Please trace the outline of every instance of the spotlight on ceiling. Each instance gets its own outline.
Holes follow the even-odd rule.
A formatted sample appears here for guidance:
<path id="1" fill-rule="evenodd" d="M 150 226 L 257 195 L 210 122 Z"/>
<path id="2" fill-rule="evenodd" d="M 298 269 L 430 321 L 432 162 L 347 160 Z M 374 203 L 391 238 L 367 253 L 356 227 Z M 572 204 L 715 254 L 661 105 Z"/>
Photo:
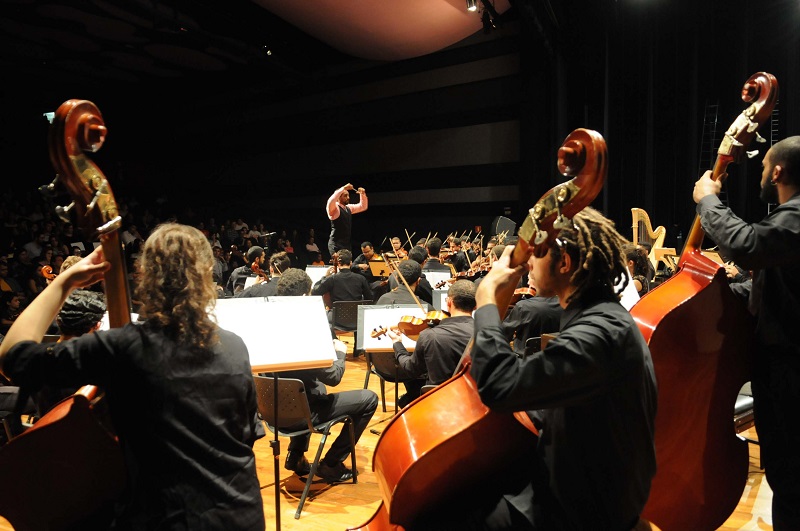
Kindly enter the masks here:
<path id="1" fill-rule="evenodd" d="M 472 12 L 473 12 L 477 11 L 477 0 L 466 0 L 467 6 L 467 11 Z"/>

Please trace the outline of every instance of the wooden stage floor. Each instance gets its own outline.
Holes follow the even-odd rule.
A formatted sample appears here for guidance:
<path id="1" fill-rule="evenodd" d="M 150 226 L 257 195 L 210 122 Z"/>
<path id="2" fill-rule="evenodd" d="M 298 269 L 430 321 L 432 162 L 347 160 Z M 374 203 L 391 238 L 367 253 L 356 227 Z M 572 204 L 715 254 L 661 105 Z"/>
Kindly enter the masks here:
<path id="1" fill-rule="evenodd" d="M 289 440 L 281 437 L 280 476 L 280 501 L 281 529 L 288 531 L 296 530 L 311 531 L 342 530 L 365 523 L 378 507 L 380 496 L 371 465 L 371 459 L 379 436 L 372 433 L 368 427 L 357 445 L 357 462 L 359 473 L 357 484 L 348 483 L 329 485 L 321 481 L 314 483 L 299 520 L 295 520 L 294 516 L 304 484 L 295 474 L 282 468 Z M 735 511 L 720 529 L 725 531 L 744 530 L 771 530 L 771 503 L 772 493 L 759 466 L 759 447 L 751 443 L 749 477 L 738 506 Z M 267 437 L 257 441 L 254 447 L 268 530 L 276 529 L 276 512 L 273 458 L 270 443 L 273 434 L 269 433 Z M 363 356 L 353 360 L 348 353 L 344 380 L 332 391 L 362 388 L 365 377 L 366 363 Z M 369 427 L 379 431 L 394 413 L 394 384 L 386 383 L 386 402 L 387 412 L 383 414 L 380 403 Z M 319 442 L 319 436 L 313 436 L 307 455 L 312 460 Z M 368 386 L 380 396 L 379 379 L 373 375 Z M 14 529 L 4 519 L 0 518 L 0 531 L 5 531 Z M 338 432 L 338 426 L 329 438 L 326 448 Z M 750 430 L 744 434 L 756 439 L 755 430 Z M 353 343 L 347 343 L 351 351 Z M 344 337 L 345 342 L 353 339 Z"/>

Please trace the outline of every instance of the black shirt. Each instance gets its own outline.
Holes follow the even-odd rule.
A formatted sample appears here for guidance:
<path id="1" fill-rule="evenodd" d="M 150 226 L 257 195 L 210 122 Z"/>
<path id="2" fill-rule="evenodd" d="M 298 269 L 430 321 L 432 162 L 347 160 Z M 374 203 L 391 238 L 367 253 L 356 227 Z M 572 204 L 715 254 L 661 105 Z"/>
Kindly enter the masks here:
<path id="1" fill-rule="evenodd" d="M 210 351 L 195 353 L 178 346 L 162 334 L 142 324 L 129 324 L 124 327 L 85 335 L 62 343 L 20 342 L 7 353 L 3 369 L 17 384 L 33 388 L 45 383 L 62 387 L 92 383 L 104 388 L 109 404 L 109 411 L 124 453 L 129 479 L 117 525 L 121 529 L 219 529 L 250 531 L 264 528 L 263 506 L 252 447 L 257 437 L 256 397 L 247 348 L 239 336 L 219 329 L 220 342 Z"/>
<path id="2" fill-rule="evenodd" d="M 707 196 L 698 203 L 697 210 L 701 217 L 702 226 L 710 237 L 718 244 L 722 254 L 744 269 L 755 270 L 749 300 L 749 309 L 757 318 L 756 333 L 759 344 L 780 347 L 780 351 L 788 349 L 800 355 L 800 328 L 796 323 L 800 310 L 800 195 L 796 195 L 775 209 L 759 223 L 749 224 L 738 217 L 715 196 Z M 800 366 L 800 357 L 794 361 Z"/>
<path id="3" fill-rule="evenodd" d="M 247 278 L 255 276 L 252 270 L 249 266 L 244 265 L 233 270 L 230 275 L 226 284 L 225 290 L 228 295 L 235 295 L 237 286 L 244 286 Z"/>
<path id="4" fill-rule="evenodd" d="M 526 342 L 528 338 L 541 337 L 543 333 L 553 333 L 558 332 L 563 311 L 559 303 L 558 297 L 547 298 L 535 296 L 530 298 L 520 300 L 508 313 L 503 323 L 503 328 L 507 341 L 513 341 L 513 349 L 519 355 L 524 355 Z"/>
<path id="5" fill-rule="evenodd" d="M 414 292 L 417 297 L 422 301 L 432 306 L 433 304 L 433 289 L 426 277 L 422 274 L 419 282 Z M 395 273 L 394 271 L 388 280 L 389 289 L 392 290 L 398 287 L 402 284 L 402 281 L 398 280 L 396 271 Z"/>
<path id="6" fill-rule="evenodd" d="M 521 359 L 512 351 L 505 337 L 497 308 L 493 305 L 482 306 L 475 313 L 476 336 L 472 352 L 471 374 L 475 378 L 481 398 L 490 408 L 506 412 L 536 410 L 542 426 L 535 451 L 545 466 L 531 478 L 531 485 L 549 485 L 550 494 L 561 506 L 560 511 L 547 506 L 537 506 L 531 489 L 506 493 L 506 499 L 531 522 L 535 522 L 534 512 L 554 519 L 553 513 L 563 513 L 561 527 L 572 529 L 619 529 L 635 523 L 648 498 L 651 480 L 656 470 L 654 435 L 657 394 L 654 370 L 648 347 L 630 314 L 616 301 L 587 298 L 571 303 L 561 318 L 561 331 L 543 350 Z"/>
<path id="7" fill-rule="evenodd" d="M 398 372 L 399 378 L 419 378 L 427 373 L 427 385 L 438 385 L 452 376 L 473 334 L 474 322 L 471 316 L 458 316 L 444 319 L 436 326 L 423 330 L 420 334 L 413 352 L 409 353 L 402 343 L 398 341 L 393 344 L 394 352 L 400 366 Z"/>
<path id="8" fill-rule="evenodd" d="M 342 268 L 336 274 L 324 277 L 315 284 L 312 289 L 312 295 L 318 296 L 330 293 L 331 303 L 339 301 L 368 300 L 372 300 L 372 291 L 365 277 L 352 271 L 348 268 Z"/>
<path id="9" fill-rule="evenodd" d="M 234 295 L 234 298 L 253 298 L 273 296 L 277 294 L 277 289 L 278 277 L 274 277 L 268 282 L 263 282 L 249 287 Z"/>
<path id="10" fill-rule="evenodd" d="M 329 241 L 333 243 L 336 249 L 350 249 L 352 218 L 352 214 L 349 207 L 345 207 L 340 204 L 336 204 L 339 209 L 339 216 L 335 219 L 331 221 L 331 231 Z"/>
<path id="11" fill-rule="evenodd" d="M 417 304 L 417 300 L 414 297 L 404 285 L 402 285 L 386 293 L 381 296 L 376 303 L 378 305 L 393 305 L 408 304 L 413 305 Z M 427 307 L 427 303 L 421 302 L 423 308 Z"/>

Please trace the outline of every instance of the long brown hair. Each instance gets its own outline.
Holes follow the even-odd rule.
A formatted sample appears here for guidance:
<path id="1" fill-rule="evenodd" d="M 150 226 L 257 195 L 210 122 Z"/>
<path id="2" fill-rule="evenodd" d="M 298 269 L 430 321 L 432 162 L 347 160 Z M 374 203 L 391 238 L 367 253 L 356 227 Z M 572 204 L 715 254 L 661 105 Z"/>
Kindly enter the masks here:
<path id="1" fill-rule="evenodd" d="M 137 299 L 142 302 L 139 313 L 149 326 L 157 327 L 180 345 L 194 349 L 207 349 L 218 341 L 216 325 L 208 315 L 216 300 L 216 291 L 212 276 L 213 254 L 211 247 L 204 235 L 196 228 L 175 223 L 167 223 L 158 226 L 146 240 L 138 264 L 141 276 L 136 292 Z"/>

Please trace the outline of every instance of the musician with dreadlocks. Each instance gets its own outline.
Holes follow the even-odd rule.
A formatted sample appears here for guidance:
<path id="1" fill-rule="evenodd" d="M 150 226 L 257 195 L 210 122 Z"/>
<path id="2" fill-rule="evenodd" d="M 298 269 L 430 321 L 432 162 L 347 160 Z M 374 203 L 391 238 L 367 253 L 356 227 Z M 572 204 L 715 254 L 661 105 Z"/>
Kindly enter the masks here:
<path id="1" fill-rule="evenodd" d="M 649 494 L 651 480 L 655 472 L 654 423 L 658 393 L 649 349 L 631 316 L 620 303 L 616 287 L 627 276 L 623 240 L 611 222 L 589 207 L 574 217 L 572 227 L 560 230 L 546 254 L 512 269 L 510 265 L 511 247 L 507 248 L 480 285 L 476 294 L 475 331 L 471 371 L 483 402 L 493 409 L 504 412 L 526 411 L 540 430 L 537 445 L 526 455 L 519 455 L 511 470 L 499 470 L 492 476 L 502 478 L 502 486 L 491 495 L 482 495 L 475 503 L 461 504 L 463 520 L 454 529 L 585 529 L 630 530 L 635 526 Z M 543 350 L 520 359 L 511 348 L 503 332 L 495 293 L 517 282 L 531 267 L 539 295 L 546 297 L 557 296 L 564 310 L 559 333 Z"/>

